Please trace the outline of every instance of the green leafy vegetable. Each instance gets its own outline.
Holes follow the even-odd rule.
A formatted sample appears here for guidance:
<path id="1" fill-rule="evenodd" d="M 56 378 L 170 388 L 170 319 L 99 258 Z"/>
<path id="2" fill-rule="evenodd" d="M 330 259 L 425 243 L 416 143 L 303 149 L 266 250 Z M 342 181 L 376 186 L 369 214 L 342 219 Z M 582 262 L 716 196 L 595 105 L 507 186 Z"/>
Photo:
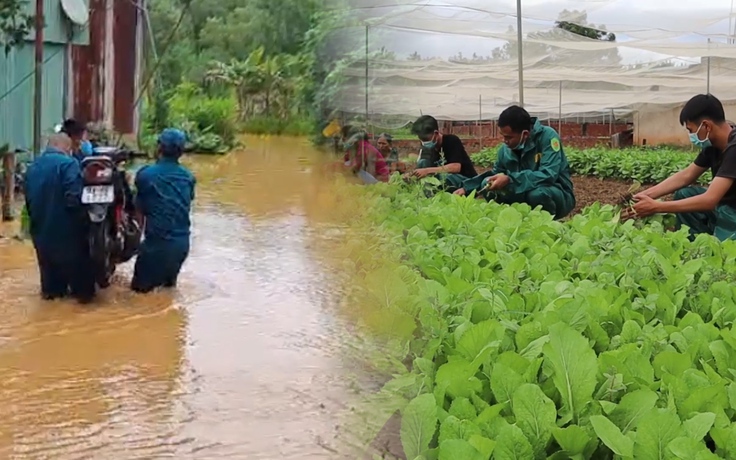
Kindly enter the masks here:
<path id="1" fill-rule="evenodd" d="M 625 149 L 612 149 L 601 147 L 582 149 L 564 147 L 564 151 L 573 173 L 578 175 L 595 176 L 604 179 L 632 180 L 642 184 L 650 184 L 660 182 L 677 172 L 686 168 L 694 159 L 697 153 L 665 148 L 661 149 L 641 148 L 636 147 Z M 497 160 L 497 148 L 482 151 L 470 156 L 476 166 L 489 167 Z M 699 183 L 708 184 L 712 178 L 712 173 L 708 172 L 700 178 Z M 630 193 L 636 193 L 636 189 L 632 189 Z"/>
<path id="2" fill-rule="evenodd" d="M 401 435 L 407 458 L 562 459 L 583 460 L 736 458 L 736 259 L 736 243 L 702 235 L 691 242 L 686 231 L 668 232 L 655 222 L 640 228 L 629 222 L 616 222 L 614 207 L 594 205 L 564 223 L 525 205 L 504 206 L 442 193 L 426 199 L 422 185 L 382 184 L 359 190 L 369 224 L 378 226 L 381 248 L 401 262 L 401 289 L 384 287 L 372 318 L 405 318 L 409 323 L 401 339 L 391 336 L 391 349 L 402 350 L 394 359 L 414 364 L 398 374 L 383 388 L 413 401 L 403 410 Z M 384 276 L 380 286 L 390 283 L 391 276 Z"/>
<path id="3" fill-rule="evenodd" d="M 430 443 L 435 432 L 438 419 L 437 414 L 436 402 L 434 396 L 430 394 L 424 394 L 416 398 L 409 403 L 402 415 L 401 432 L 400 434 L 403 447 L 408 458 L 416 458 L 429 448 Z"/>

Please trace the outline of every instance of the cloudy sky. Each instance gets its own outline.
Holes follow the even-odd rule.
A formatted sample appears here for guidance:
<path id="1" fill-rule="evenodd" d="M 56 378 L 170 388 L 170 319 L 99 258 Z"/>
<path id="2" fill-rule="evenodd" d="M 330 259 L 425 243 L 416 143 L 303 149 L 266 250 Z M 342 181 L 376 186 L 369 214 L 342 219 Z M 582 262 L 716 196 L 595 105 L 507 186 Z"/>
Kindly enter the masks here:
<path id="1" fill-rule="evenodd" d="M 588 22 L 595 24 L 605 24 L 607 28 L 617 33 L 617 41 L 623 45 L 628 41 L 661 39 L 665 40 L 705 42 L 709 36 L 714 41 L 725 42 L 732 24 L 728 17 L 733 14 L 734 0 L 712 0 L 697 6 L 691 2 L 671 0 L 522 0 L 522 17 L 526 19 L 523 27 L 531 29 L 551 26 L 558 13 L 563 10 L 585 10 L 588 14 Z M 409 18 L 416 14 L 430 14 L 443 17 L 462 15 L 470 29 L 483 30 L 493 33 L 502 32 L 515 23 L 516 0 L 356 0 L 371 16 L 401 24 L 401 12 L 413 11 L 402 17 Z M 416 51 L 425 56 L 429 55 L 446 58 L 461 52 L 465 55 L 489 55 L 491 50 L 505 43 L 494 38 L 462 35 L 463 24 L 458 23 L 452 34 L 398 30 L 394 28 L 382 28 L 370 39 L 376 47 L 383 46 L 401 56 L 407 56 Z M 623 46 L 618 50 L 627 63 L 654 61 L 670 57 Z M 421 24 L 415 21 L 411 26 L 421 28 Z M 484 12 L 471 11 L 474 7 Z M 397 8 L 396 2 L 404 5 Z"/>

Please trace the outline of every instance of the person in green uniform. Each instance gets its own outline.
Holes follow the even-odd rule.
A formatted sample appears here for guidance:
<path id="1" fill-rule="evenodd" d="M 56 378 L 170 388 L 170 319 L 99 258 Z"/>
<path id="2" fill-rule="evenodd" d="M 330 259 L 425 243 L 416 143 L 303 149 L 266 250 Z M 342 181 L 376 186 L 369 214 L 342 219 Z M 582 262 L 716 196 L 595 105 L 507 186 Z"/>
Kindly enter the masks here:
<path id="1" fill-rule="evenodd" d="M 576 203 L 570 169 L 558 134 L 553 128 L 542 125 L 538 119 L 531 116 L 524 108 L 517 106 L 510 106 L 499 115 L 498 126 L 504 142 L 499 149 L 497 160 L 491 170 L 465 181 L 455 193 L 459 195 L 466 195 L 474 191 L 479 192 L 487 199 L 506 204 L 519 203 L 527 203 L 533 208 L 540 207 L 558 219 L 565 217 L 574 209 Z"/>
<path id="2" fill-rule="evenodd" d="M 701 150 L 698 155 L 687 168 L 676 173 L 657 185 L 637 194 L 633 198 L 636 202 L 632 210 L 624 217 L 645 217 L 660 213 L 672 213 L 676 215 L 678 229 L 684 225 L 688 227 L 692 238 L 701 233 L 712 234 L 720 240 L 736 239 L 736 129 L 726 119 L 723 105 L 715 96 L 708 94 L 700 94 L 690 99 L 681 110 L 679 120 L 688 133 L 692 144 Z M 707 188 L 692 186 L 709 168 L 714 178 Z M 674 201 L 657 201 L 657 199 L 674 192 Z"/>
<path id="3" fill-rule="evenodd" d="M 415 170 L 405 176 L 407 177 L 422 178 L 434 175 L 440 175 L 448 191 L 454 191 L 461 187 L 464 181 L 477 175 L 477 173 L 471 160 L 465 149 L 461 140 L 453 134 L 444 134 L 440 132 L 437 120 L 433 116 L 425 115 L 418 118 L 412 126 L 412 133 L 416 135 L 422 143 L 422 151 Z"/>

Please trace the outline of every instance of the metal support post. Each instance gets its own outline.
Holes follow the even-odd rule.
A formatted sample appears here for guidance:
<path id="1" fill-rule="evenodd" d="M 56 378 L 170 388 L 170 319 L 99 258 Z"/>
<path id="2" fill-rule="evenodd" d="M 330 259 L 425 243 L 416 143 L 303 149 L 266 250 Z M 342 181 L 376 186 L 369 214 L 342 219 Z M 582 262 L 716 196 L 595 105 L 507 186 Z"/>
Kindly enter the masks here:
<path id="1" fill-rule="evenodd" d="M 517 0 L 517 46 L 519 91 L 519 105 L 524 108 L 524 86 L 523 63 L 523 52 L 522 29 L 522 21 L 521 0 Z"/>
<path id="2" fill-rule="evenodd" d="M 35 62 L 34 85 L 33 122 L 33 157 L 40 153 L 41 147 L 42 102 L 44 51 L 44 29 L 45 25 L 44 10 L 44 0 L 36 0 L 35 19 Z"/>
<path id="3" fill-rule="evenodd" d="M 709 55 L 707 57 L 707 67 L 706 88 L 706 94 L 710 94 L 710 90 L 711 68 L 710 46 L 711 41 L 709 37 L 708 42 L 708 51 Z"/>
<path id="4" fill-rule="evenodd" d="M 558 112 L 558 136 L 562 137 L 562 131 L 561 133 L 562 125 L 562 81 L 560 81 L 559 84 L 559 91 Z"/>

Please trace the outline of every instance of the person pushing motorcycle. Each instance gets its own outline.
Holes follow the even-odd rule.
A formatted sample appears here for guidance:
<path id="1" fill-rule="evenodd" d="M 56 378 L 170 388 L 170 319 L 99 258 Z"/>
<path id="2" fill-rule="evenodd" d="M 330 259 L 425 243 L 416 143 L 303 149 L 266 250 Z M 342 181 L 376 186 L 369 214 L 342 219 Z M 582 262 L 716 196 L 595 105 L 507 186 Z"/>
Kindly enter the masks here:
<path id="1" fill-rule="evenodd" d="M 135 177 L 136 195 L 136 208 L 144 224 L 144 239 L 139 249 L 131 285 L 132 290 L 142 293 L 149 292 L 158 287 L 175 287 L 183 263 L 188 257 L 190 245 L 190 217 L 191 205 L 195 195 L 196 179 L 190 171 L 178 162 L 184 151 L 187 136 L 181 130 L 169 128 L 164 130 L 158 138 L 158 158 L 156 164 L 145 166 L 140 169 Z"/>
<path id="2" fill-rule="evenodd" d="M 63 298 L 69 295 L 74 297 L 81 303 L 87 303 L 94 299 L 96 288 L 92 271 L 87 243 L 87 231 L 81 205 L 83 181 L 79 162 L 72 157 L 72 140 L 66 133 L 52 135 L 44 152 L 29 165 L 24 184 L 24 192 L 29 222 L 29 231 L 37 256 L 40 274 L 42 296 L 48 300 Z"/>
<path id="3" fill-rule="evenodd" d="M 88 139 L 88 133 L 86 125 L 75 119 L 71 119 L 64 120 L 59 131 L 66 134 L 71 138 L 72 144 L 72 150 L 74 158 L 81 162 L 85 158 L 93 155 L 94 153 L 92 144 Z"/>

